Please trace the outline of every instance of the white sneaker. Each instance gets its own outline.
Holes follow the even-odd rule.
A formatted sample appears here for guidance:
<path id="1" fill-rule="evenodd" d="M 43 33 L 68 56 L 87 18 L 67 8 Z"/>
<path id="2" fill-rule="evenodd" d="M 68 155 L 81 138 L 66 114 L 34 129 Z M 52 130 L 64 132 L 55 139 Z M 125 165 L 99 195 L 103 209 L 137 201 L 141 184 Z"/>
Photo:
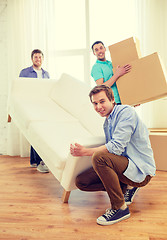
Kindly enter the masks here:
<path id="1" fill-rule="evenodd" d="M 47 167 L 43 161 L 42 160 L 38 166 L 37 165 L 37 170 L 40 172 L 44 173 L 48 173 L 49 171 L 48 167 Z"/>

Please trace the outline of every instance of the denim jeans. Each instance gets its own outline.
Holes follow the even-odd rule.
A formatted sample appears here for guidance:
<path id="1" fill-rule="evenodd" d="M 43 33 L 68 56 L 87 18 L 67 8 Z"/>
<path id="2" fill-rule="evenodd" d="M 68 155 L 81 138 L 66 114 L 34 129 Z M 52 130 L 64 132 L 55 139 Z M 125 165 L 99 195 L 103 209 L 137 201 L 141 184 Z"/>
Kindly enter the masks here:
<path id="1" fill-rule="evenodd" d="M 111 204 L 111 208 L 114 209 L 118 209 L 125 203 L 124 196 L 123 194 L 126 192 L 127 186 L 128 185 L 135 187 L 140 187 L 144 186 L 151 180 L 151 176 L 148 175 L 143 182 L 137 183 L 132 181 L 125 176 L 123 174 L 126 169 L 128 165 L 128 160 L 127 158 L 123 156 L 119 156 L 111 153 L 105 152 L 103 152 L 99 151 L 101 152 L 96 152 L 92 157 L 92 163 L 93 167 L 85 171 L 76 177 L 76 185 L 80 190 L 87 191 L 107 191 Z"/>
<path id="2" fill-rule="evenodd" d="M 42 160 L 38 154 L 32 146 L 31 145 L 30 154 L 30 164 L 32 164 L 36 163 L 38 166 Z"/>

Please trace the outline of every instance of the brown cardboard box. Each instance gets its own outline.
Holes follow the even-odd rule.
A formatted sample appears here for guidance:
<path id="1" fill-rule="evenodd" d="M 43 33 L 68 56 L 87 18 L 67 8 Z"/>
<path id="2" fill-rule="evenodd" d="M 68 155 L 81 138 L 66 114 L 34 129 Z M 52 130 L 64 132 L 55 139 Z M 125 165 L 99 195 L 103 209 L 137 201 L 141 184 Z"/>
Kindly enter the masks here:
<path id="1" fill-rule="evenodd" d="M 152 133 L 157 133 L 155 132 L 162 133 L 167 133 L 167 128 L 149 128 L 148 130 Z"/>
<path id="2" fill-rule="evenodd" d="M 167 82 L 165 76 L 159 57 L 157 53 L 155 53 L 131 62 L 130 63 L 132 67 L 131 71 L 118 79 L 116 84 L 117 84 L 118 90 L 120 97 L 122 105 L 123 104 L 133 105 L 140 104 L 158 99 L 162 98 L 167 96 Z"/>
<path id="3" fill-rule="evenodd" d="M 157 53 L 152 54 L 148 56 L 141 58 L 140 50 L 139 46 L 139 42 L 136 38 L 136 43 L 133 37 L 130 38 L 109 46 L 112 62 L 114 69 L 119 65 L 122 66 L 129 63 L 132 67 L 131 71 L 118 79 L 116 83 L 118 88 L 119 93 L 122 104 L 135 105 L 159 99 L 167 96 L 167 85 L 165 73 L 164 69 L 162 68 L 162 64 L 159 57 Z"/>
<path id="4" fill-rule="evenodd" d="M 167 171 L 167 129 L 166 132 L 158 132 L 154 131 L 153 133 L 151 130 L 150 135 L 150 140 L 154 155 L 155 163 L 156 161 L 156 166 L 157 170 L 160 170 Z"/>
<path id="5" fill-rule="evenodd" d="M 141 57 L 139 45 L 139 43 L 138 39 L 131 37 L 131 38 L 121 41 L 115 44 L 111 45 L 108 47 L 110 52 L 111 57 L 114 70 L 118 65 L 122 66 L 129 63 L 130 62 L 134 60 L 136 60 L 140 57 Z"/>

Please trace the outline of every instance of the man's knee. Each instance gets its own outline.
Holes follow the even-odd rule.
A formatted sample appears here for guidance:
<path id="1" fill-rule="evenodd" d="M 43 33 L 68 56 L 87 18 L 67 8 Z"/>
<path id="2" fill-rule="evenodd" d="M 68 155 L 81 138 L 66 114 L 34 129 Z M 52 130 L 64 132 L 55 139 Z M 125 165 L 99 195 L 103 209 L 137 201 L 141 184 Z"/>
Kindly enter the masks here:
<path id="1" fill-rule="evenodd" d="M 100 168 L 102 167 L 106 167 L 106 166 L 111 168 L 114 169 L 115 163 L 115 162 L 119 162 L 117 161 L 115 161 L 115 156 L 114 154 L 102 151 L 97 151 L 99 152 L 95 152 L 92 157 L 92 164 L 95 171 L 100 167 Z"/>
<path id="2" fill-rule="evenodd" d="M 103 151 L 98 151 L 94 153 L 92 157 L 92 164 L 94 168 L 96 165 L 102 161 L 105 161 L 105 152 Z"/>

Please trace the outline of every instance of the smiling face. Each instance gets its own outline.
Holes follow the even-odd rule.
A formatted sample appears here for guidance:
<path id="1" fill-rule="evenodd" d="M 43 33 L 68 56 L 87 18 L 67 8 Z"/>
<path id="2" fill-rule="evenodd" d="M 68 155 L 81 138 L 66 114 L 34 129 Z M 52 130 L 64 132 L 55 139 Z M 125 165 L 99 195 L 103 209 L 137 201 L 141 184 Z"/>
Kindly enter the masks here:
<path id="1" fill-rule="evenodd" d="M 102 61 L 106 61 L 105 55 L 106 49 L 102 43 L 97 43 L 99 44 L 95 44 L 93 47 L 93 52 L 95 56 L 96 56 L 98 60 Z"/>
<path id="2" fill-rule="evenodd" d="M 34 53 L 32 57 L 32 61 L 33 65 L 34 68 L 39 70 L 39 68 L 40 70 L 42 65 L 43 59 L 43 55 L 40 53 Z"/>
<path id="3" fill-rule="evenodd" d="M 106 117 L 108 118 L 113 109 L 115 105 L 115 100 L 113 99 L 110 101 L 106 95 L 105 91 L 100 91 L 100 92 L 93 95 L 92 94 L 91 101 L 92 103 L 96 112 L 98 112 L 102 117 Z"/>

